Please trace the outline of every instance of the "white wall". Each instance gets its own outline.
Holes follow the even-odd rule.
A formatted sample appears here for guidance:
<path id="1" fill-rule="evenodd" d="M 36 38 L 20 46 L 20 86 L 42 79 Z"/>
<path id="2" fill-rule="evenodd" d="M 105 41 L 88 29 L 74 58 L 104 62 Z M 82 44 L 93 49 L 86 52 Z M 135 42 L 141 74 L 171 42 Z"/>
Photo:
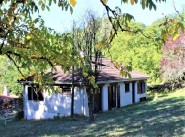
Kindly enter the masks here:
<path id="1" fill-rule="evenodd" d="M 25 119 L 42 119 L 53 118 L 53 117 L 58 115 L 63 116 L 69 116 L 71 111 L 71 94 L 67 95 L 58 93 L 54 93 L 51 95 L 48 94 L 48 92 L 44 92 L 44 101 L 38 101 L 28 100 L 28 86 L 26 85 L 24 89 L 24 113 Z M 88 98 L 85 89 L 75 87 L 74 104 L 74 113 L 83 115 L 88 116 L 89 116 L 88 103 Z M 123 83 L 119 83 L 120 87 L 120 107 L 126 106 L 132 104 L 132 83 L 129 84 L 130 90 L 129 92 L 125 92 L 125 84 Z M 102 108 L 103 112 L 108 110 L 108 88 L 109 84 L 105 84 L 102 89 Z M 135 93 L 135 103 L 139 102 L 141 97 L 146 97 L 146 93 L 138 94 L 137 89 L 138 91 L 138 87 L 137 82 L 134 83 Z"/>
<path id="2" fill-rule="evenodd" d="M 7 86 L 5 86 L 4 89 L 4 94 L 5 96 L 9 96 L 9 90 Z"/>
<path id="3" fill-rule="evenodd" d="M 102 109 L 103 111 L 107 111 L 108 109 L 108 88 L 109 84 L 105 84 L 102 89 Z"/>
<path id="4" fill-rule="evenodd" d="M 124 99 L 125 101 L 124 97 L 125 99 L 125 84 L 123 83 L 118 84 L 120 85 L 120 107 L 123 107 L 125 104 Z"/>
<path id="5" fill-rule="evenodd" d="M 129 84 L 129 88 L 130 86 L 129 90 L 130 88 L 129 92 L 125 92 L 125 84 L 123 83 L 119 83 L 120 87 L 120 106 L 123 107 L 121 106 L 126 106 L 132 104 L 132 83 Z"/>
<path id="6" fill-rule="evenodd" d="M 53 117 L 58 115 L 63 116 L 69 116 L 71 111 L 71 94 L 67 95 L 59 93 L 54 93 L 50 95 L 46 92 L 43 93 L 44 97 L 44 101 L 40 101 L 28 100 L 28 86 L 25 86 L 24 95 L 24 114 L 25 119 L 44 119 L 53 118 Z M 84 89 L 82 89 L 75 87 L 74 104 L 74 113 L 83 115 L 88 116 L 89 114 L 87 100 L 87 95 Z"/>

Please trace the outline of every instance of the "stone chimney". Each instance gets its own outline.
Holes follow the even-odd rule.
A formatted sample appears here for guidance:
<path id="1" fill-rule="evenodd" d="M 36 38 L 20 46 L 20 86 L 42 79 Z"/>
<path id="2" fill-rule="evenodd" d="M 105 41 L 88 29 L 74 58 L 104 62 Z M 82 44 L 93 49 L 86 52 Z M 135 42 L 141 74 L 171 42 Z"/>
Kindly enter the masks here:
<path id="1" fill-rule="evenodd" d="M 9 90 L 7 86 L 5 86 L 4 89 L 4 94 L 5 96 L 9 96 Z"/>

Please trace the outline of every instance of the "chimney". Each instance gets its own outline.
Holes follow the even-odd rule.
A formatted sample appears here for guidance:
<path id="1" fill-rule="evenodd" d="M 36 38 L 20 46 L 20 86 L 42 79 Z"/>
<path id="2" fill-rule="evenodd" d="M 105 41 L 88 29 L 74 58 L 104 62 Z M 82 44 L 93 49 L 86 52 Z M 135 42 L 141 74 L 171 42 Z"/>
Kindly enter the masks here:
<path id="1" fill-rule="evenodd" d="M 4 94 L 5 96 L 9 96 L 9 90 L 7 86 L 5 86 L 4 89 Z"/>

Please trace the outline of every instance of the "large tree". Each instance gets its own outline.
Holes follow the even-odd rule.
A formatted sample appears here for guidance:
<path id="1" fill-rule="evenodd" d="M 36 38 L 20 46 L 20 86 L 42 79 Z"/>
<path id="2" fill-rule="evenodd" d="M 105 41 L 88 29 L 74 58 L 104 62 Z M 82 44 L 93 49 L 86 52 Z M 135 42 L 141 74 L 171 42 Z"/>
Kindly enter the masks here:
<path id="1" fill-rule="evenodd" d="M 4 55 L 10 59 L 15 65 L 20 73 L 22 73 L 21 68 L 27 68 L 33 70 L 28 72 L 36 72 L 38 76 L 46 70 L 48 64 L 52 67 L 57 64 L 62 66 L 63 69 L 69 68 L 72 64 L 70 58 L 68 58 L 69 50 L 65 47 L 70 44 L 71 45 L 72 41 L 69 36 L 65 36 L 62 38 L 53 31 L 49 29 L 44 26 L 44 22 L 41 17 L 35 18 L 31 15 L 40 10 L 50 10 L 50 6 L 53 4 L 57 4 L 62 10 L 66 10 L 70 9 L 72 14 L 73 7 L 78 4 L 76 0 L 48 0 L 47 2 L 44 0 L 35 1 L 33 0 L 1 0 L 0 3 L 0 21 L 0 55 Z M 108 44 L 112 42 L 113 39 L 116 35 L 119 30 L 123 32 L 133 32 L 128 28 L 127 22 L 134 18 L 133 16 L 128 13 L 123 13 L 119 7 L 114 8 L 116 9 L 111 9 L 106 0 L 99 0 L 105 8 L 107 13 L 108 18 L 112 26 L 113 31 L 110 31 L 109 37 L 105 40 Z M 143 9 L 147 8 L 156 10 L 155 2 L 164 2 L 167 0 L 120 0 L 120 7 L 122 3 L 131 3 L 132 5 L 139 4 L 141 5 Z M 174 24 L 178 27 L 183 27 L 178 21 L 174 21 Z M 162 34 L 165 39 L 167 33 L 172 31 L 165 30 Z M 168 21 L 168 19 L 165 23 L 172 22 L 173 24 L 173 21 Z M 21 74 L 24 76 L 26 74 Z M 176 33 L 176 31 L 173 32 Z"/>
<path id="2" fill-rule="evenodd" d="M 30 74 L 37 76 L 36 79 L 41 85 L 43 82 L 43 77 L 44 72 L 48 67 L 48 66 L 52 67 L 55 65 L 60 65 L 65 70 L 71 66 L 71 58 L 67 55 L 71 54 L 71 46 L 70 46 L 72 42 L 71 35 L 65 34 L 60 35 L 56 33 L 56 32 L 49 28 L 45 27 L 44 22 L 41 17 L 34 18 L 32 14 L 38 11 L 40 6 L 44 11 L 46 7 L 49 11 L 49 7 L 53 2 L 56 3 L 56 0 L 49 0 L 47 4 L 46 2 L 41 0 L 39 1 L 28 0 L 30 1 L 22 0 L 2 0 L 0 3 L 1 8 L 0 9 L 0 55 L 4 55 L 11 60 L 18 70 L 23 77 L 27 76 L 22 69 L 28 69 Z M 59 5 L 63 8 L 70 5 L 68 3 L 67 4 Z"/>
<path id="3" fill-rule="evenodd" d="M 168 42 L 164 45 L 162 49 L 163 57 L 160 63 L 161 67 L 161 69 L 162 75 L 165 81 L 170 82 L 174 84 L 182 84 L 185 80 L 185 34 L 183 33 L 181 33 L 181 34 L 178 38 L 174 40 L 173 37 L 169 37 Z"/>
<path id="4" fill-rule="evenodd" d="M 132 69 L 138 70 L 147 74 L 151 76 L 151 77 L 148 82 L 152 84 L 158 83 L 160 82 L 159 63 L 159 62 L 161 58 L 161 54 L 160 47 L 158 43 L 155 39 L 157 39 L 160 32 L 160 29 L 157 27 L 160 23 L 157 23 L 158 25 L 155 23 L 152 25 L 147 27 L 142 24 L 134 22 L 131 22 L 130 24 L 129 22 L 130 30 L 136 33 L 122 32 L 119 31 L 117 35 L 114 39 L 110 47 L 109 52 L 106 53 L 106 55 L 112 57 L 112 59 L 126 66 L 128 66 L 132 67 Z M 138 33 L 137 30 L 141 30 Z"/>
<path id="5" fill-rule="evenodd" d="M 86 89 L 88 97 L 89 115 L 89 120 L 92 121 L 94 120 L 94 114 L 93 116 L 94 108 L 93 104 L 94 100 L 94 95 L 98 87 L 97 82 L 100 70 L 101 60 L 102 56 L 102 52 L 101 48 L 98 47 L 98 45 L 102 39 L 102 36 L 100 32 L 101 28 L 101 20 L 97 20 L 95 13 L 91 11 L 87 11 L 84 17 L 84 20 L 80 23 L 80 27 L 76 26 L 73 30 L 74 43 L 74 47 L 75 51 L 78 51 L 79 57 L 78 56 L 80 62 L 79 67 L 76 68 L 80 77 L 81 82 L 83 86 Z"/>

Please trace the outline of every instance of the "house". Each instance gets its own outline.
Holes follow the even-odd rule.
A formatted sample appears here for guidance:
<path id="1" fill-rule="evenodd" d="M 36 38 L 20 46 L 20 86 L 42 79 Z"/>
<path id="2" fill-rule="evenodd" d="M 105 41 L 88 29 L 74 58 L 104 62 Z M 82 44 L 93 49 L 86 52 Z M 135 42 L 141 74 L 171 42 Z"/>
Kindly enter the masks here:
<path id="1" fill-rule="evenodd" d="M 99 75 L 98 80 L 98 88 L 94 96 L 94 113 L 102 111 L 107 111 L 112 109 L 121 107 L 136 103 L 146 99 L 146 81 L 149 77 L 148 75 L 135 71 L 130 72 L 132 79 L 127 78 L 123 78 L 120 74 L 120 70 L 118 70 L 110 60 L 106 58 L 102 58 L 102 64 Z M 25 119 L 42 119 L 53 118 L 56 116 L 66 116 L 70 115 L 71 105 L 71 93 L 72 77 L 72 73 L 64 73 L 59 66 L 56 66 L 56 70 L 53 74 L 53 78 L 54 82 L 53 86 L 56 91 L 60 91 L 50 94 L 50 91 L 39 91 L 35 93 L 34 91 L 37 90 L 37 86 L 32 83 L 32 81 L 20 81 L 24 86 L 23 96 L 24 110 L 24 115 Z M 80 84 L 79 80 L 79 76 L 75 73 L 75 87 L 74 92 L 75 90 L 74 101 L 74 113 L 87 116 L 89 115 L 88 106 L 88 99 L 86 91 Z"/>

